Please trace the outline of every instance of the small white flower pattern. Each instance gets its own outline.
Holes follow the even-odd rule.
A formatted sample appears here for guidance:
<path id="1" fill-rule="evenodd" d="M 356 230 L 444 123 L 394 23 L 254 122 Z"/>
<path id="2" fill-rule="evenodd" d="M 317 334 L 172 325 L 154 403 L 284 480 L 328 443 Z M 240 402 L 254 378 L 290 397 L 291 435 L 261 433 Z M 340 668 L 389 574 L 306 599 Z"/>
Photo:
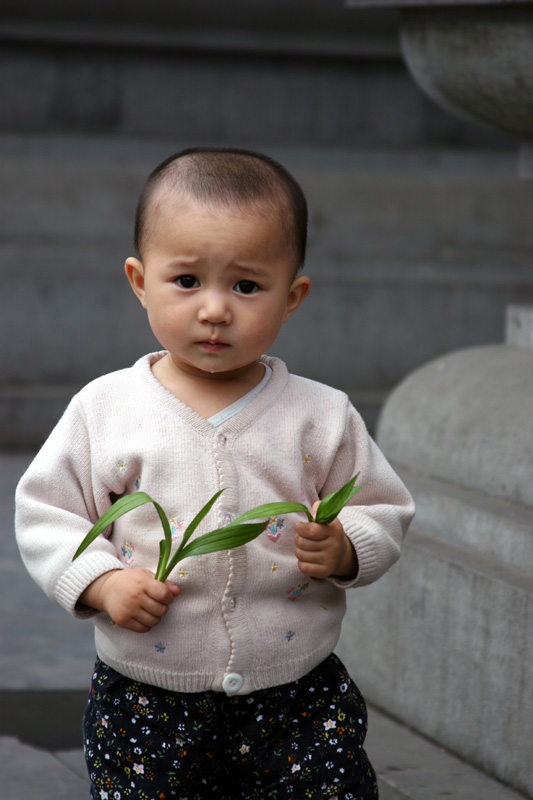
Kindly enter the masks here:
<path id="1" fill-rule="evenodd" d="M 101 800 L 149 800 L 156 797 L 198 798 L 219 796 L 214 767 L 218 758 L 225 758 L 233 780 L 238 781 L 246 775 L 258 778 L 245 791 L 267 780 L 271 800 L 284 800 L 294 794 L 302 797 L 341 797 L 345 800 L 378 800 L 375 776 L 363 748 L 366 726 L 366 711 L 362 697 L 335 656 L 331 656 L 310 673 L 297 681 L 245 696 L 222 697 L 220 706 L 215 703 L 210 692 L 189 695 L 171 692 L 124 678 L 120 690 L 112 688 L 108 697 L 107 686 L 113 687 L 117 674 L 98 661 L 84 723 L 86 759 L 93 789 L 92 796 Z M 218 741 L 221 735 L 231 744 L 230 754 L 221 755 Z M 199 741 L 206 757 L 197 758 Z M 288 631 L 288 641 L 294 637 L 294 631 Z"/>

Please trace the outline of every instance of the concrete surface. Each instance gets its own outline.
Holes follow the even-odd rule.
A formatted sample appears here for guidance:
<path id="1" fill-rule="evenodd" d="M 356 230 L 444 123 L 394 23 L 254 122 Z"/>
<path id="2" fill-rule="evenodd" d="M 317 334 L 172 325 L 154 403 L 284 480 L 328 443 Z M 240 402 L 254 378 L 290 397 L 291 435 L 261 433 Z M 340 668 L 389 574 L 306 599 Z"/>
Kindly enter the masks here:
<path id="1" fill-rule="evenodd" d="M 53 606 L 27 576 L 18 557 L 13 531 L 13 494 L 19 477 L 31 458 L 30 454 L 0 454 L 0 605 L 4 611 L 0 631 L 0 761 L 2 765 L 1 800 L 71 800 L 88 796 L 88 785 L 82 751 L 81 721 L 94 658 L 92 625 L 72 620 L 60 609 Z M 399 724 L 370 706 L 367 750 L 378 775 L 381 800 L 437 800 L 447 795 L 460 800 L 516 800 L 526 797 L 506 787 Z M 357 657 L 351 671 L 365 693 L 365 685 L 358 677 Z M 351 640 L 351 629 L 349 624 L 345 635 Z M 391 621 L 384 620 L 386 629 Z"/>
<path id="2" fill-rule="evenodd" d="M 410 151 L 387 152 L 361 149 L 273 148 L 256 143 L 286 164 L 301 182 L 308 195 L 311 217 L 307 271 L 314 281 L 311 296 L 283 329 L 271 352 L 285 359 L 293 371 L 347 390 L 371 427 L 388 391 L 416 367 L 450 350 L 499 340 L 507 303 L 533 302 L 533 277 L 529 263 L 533 239 L 529 213 L 533 186 L 516 180 L 514 155 L 492 152 Z M 123 274 L 124 258 L 132 253 L 131 234 L 136 196 L 147 173 L 157 162 L 189 141 L 124 141 L 112 138 L 0 136 L 0 216 L 0 274 L 4 290 L 0 298 L 0 339 L 6 343 L 0 354 L 0 448 L 37 447 L 78 386 L 103 373 L 126 366 L 158 346 Z M 352 354 L 349 369 L 346 365 L 347 351 Z"/>
<path id="3" fill-rule="evenodd" d="M 34 800 L 76 800 L 89 797 L 89 787 L 87 778 L 83 773 L 84 763 L 81 751 L 54 754 L 25 745 L 13 737 L 0 737 L 0 763 L 2 763 L 2 800 L 23 800 L 30 797 Z"/>
<path id="4" fill-rule="evenodd" d="M 0 457 L 0 606 L 3 612 L 0 623 L 0 691 L 56 689 L 86 690 L 89 683 L 95 656 L 92 625 L 76 621 L 49 600 L 28 575 L 20 559 L 13 530 L 14 490 L 19 478 L 32 457 L 26 453 Z"/>
<path id="5" fill-rule="evenodd" d="M 505 340 L 507 344 L 520 347 L 526 347 L 533 351 L 533 306 L 512 306 L 507 307 L 506 322 Z"/>
<path id="6" fill-rule="evenodd" d="M 359 683 L 368 701 L 427 737 L 527 796 L 533 798 L 533 775 L 530 754 L 533 737 L 533 627 L 533 581 L 527 573 L 502 567 L 499 561 L 473 553 L 468 549 L 413 528 L 408 534 L 399 564 L 376 584 L 351 594 L 338 653 Z M 408 485 L 410 476 L 402 474 Z"/>
<path id="7" fill-rule="evenodd" d="M 208 51 L 221 52 L 310 54 L 321 57 L 391 57 L 398 56 L 397 11 L 378 12 L 367 10 L 353 14 L 341 3 L 332 4 L 329 0 L 292 0 L 281 2 L 274 0 L 231 0 L 222 6 L 218 0 L 197 0 L 193 4 L 153 0 L 149 7 L 144 4 L 127 4 L 122 0 L 96 1 L 74 8 L 68 0 L 48 0 L 45 6 L 38 0 L 3 0 L 0 24 L 0 36 L 10 41 L 18 40 L 50 44 L 68 42 L 87 45 L 147 48 L 156 51 L 163 49 L 184 53 Z"/>
<path id="8" fill-rule="evenodd" d="M 369 733 L 367 739 L 367 751 L 377 773 L 380 800 L 439 800 L 444 797 L 452 797 L 456 800 L 520 800 L 523 796 L 490 779 L 441 749 L 413 734 L 373 709 L 369 709 Z M 2 800 L 25 800 L 28 796 L 35 800 L 71 800 L 90 796 L 83 754 L 80 749 L 53 752 L 29 746 L 12 737 L 0 736 L 0 762 L 2 766 Z"/>
<path id="9" fill-rule="evenodd" d="M 533 19 L 530 7 L 510 2 L 475 7 L 459 1 L 445 8 L 409 8 L 403 13 L 401 35 L 403 52 L 412 75 L 425 92 L 444 108 L 467 119 L 511 133 L 526 140 L 530 140 L 533 127 L 533 52 L 531 45 L 533 30 Z"/>
<path id="10" fill-rule="evenodd" d="M 412 374 L 398 387 L 390 398 L 379 426 L 378 436 L 389 458 L 414 470 L 417 474 L 431 476 L 445 482 L 503 499 L 518 506 L 533 508 L 533 484 L 531 480 L 531 449 L 533 445 L 533 431 L 531 409 L 527 399 L 533 396 L 533 349 L 514 346 L 492 345 L 453 352 L 432 361 Z M 533 551 L 529 550 L 529 564 L 533 569 Z M 413 422 L 416 418 L 416 436 L 413 431 Z"/>
<path id="11" fill-rule="evenodd" d="M 417 513 L 398 565 L 376 585 L 350 595 L 341 653 L 350 667 L 356 663 L 369 701 L 518 790 L 533 796 L 533 763 L 530 757 L 533 738 L 533 495 L 530 481 L 533 428 L 529 399 L 533 391 L 533 349 L 505 344 L 455 351 L 412 373 L 389 397 L 379 424 L 378 442 L 415 497 Z M 528 314 L 515 308 L 513 318 L 527 328 Z"/>

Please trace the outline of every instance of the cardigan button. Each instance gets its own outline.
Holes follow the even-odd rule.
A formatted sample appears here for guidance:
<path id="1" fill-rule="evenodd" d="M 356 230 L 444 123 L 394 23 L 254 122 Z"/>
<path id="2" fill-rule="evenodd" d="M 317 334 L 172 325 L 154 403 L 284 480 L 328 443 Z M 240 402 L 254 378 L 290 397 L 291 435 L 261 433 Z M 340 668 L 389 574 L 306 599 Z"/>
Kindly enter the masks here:
<path id="1" fill-rule="evenodd" d="M 228 673 L 225 677 L 222 683 L 222 687 L 224 691 L 227 695 L 232 695 L 237 693 L 241 688 L 243 684 L 243 677 L 238 673 Z"/>
<path id="2" fill-rule="evenodd" d="M 226 444 L 227 440 L 227 438 L 223 433 L 219 433 L 217 437 L 217 440 L 219 444 L 223 446 Z"/>

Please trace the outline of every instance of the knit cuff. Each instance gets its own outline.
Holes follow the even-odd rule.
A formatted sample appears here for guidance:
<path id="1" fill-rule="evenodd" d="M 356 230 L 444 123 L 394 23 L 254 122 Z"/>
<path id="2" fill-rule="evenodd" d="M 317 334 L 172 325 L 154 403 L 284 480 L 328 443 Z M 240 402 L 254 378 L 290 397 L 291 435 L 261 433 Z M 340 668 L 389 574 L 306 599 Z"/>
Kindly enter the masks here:
<path id="1" fill-rule="evenodd" d="M 98 613 L 95 609 L 90 608 L 79 603 L 79 598 L 88 586 L 105 573 L 113 570 L 124 569 L 124 565 L 115 557 L 108 553 L 99 552 L 85 555 L 71 565 L 67 571 L 58 581 L 53 599 L 72 615 L 78 618 L 89 618 Z"/>

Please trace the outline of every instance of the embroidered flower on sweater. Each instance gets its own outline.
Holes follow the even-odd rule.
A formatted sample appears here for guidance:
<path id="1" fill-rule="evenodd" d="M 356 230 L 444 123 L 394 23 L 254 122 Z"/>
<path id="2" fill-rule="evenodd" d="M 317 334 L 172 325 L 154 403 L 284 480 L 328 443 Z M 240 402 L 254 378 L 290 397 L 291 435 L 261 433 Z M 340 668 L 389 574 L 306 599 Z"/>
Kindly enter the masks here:
<path id="1" fill-rule="evenodd" d="M 126 463 L 122 460 L 120 460 L 117 465 L 120 472 L 125 472 L 127 468 L 127 467 Z"/>
<path id="2" fill-rule="evenodd" d="M 311 462 L 311 456 L 308 454 L 303 457 L 303 463 L 305 464 Z"/>
<path id="3" fill-rule="evenodd" d="M 124 560 L 124 562 L 128 567 L 134 562 L 135 558 L 135 549 L 134 545 L 125 541 L 121 548 L 121 554 Z"/>
<path id="4" fill-rule="evenodd" d="M 286 640 L 289 642 L 293 640 L 295 636 L 295 632 L 293 631 L 288 631 L 285 636 Z"/>
<path id="5" fill-rule="evenodd" d="M 300 597 L 304 591 L 308 588 L 310 582 L 306 582 L 302 584 L 298 584 L 290 589 L 286 591 L 288 599 L 293 601 Z"/>
<path id="6" fill-rule="evenodd" d="M 141 474 L 139 473 L 135 481 L 135 487 L 137 491 L 140 489 L 141 481 Z"/>
<path id="7" fill-rule="evenodd" d="M 282 531 L 285 525 L 285 520 L 281 518 L 274 517 L 269 520 L 267 527 L 267 537 L 274 543 L 278 541 L 281 536 Z"/>
<path id="8" fill-rule="evenodd" d="M 184 525 L 184 521 L 177 521 L 175 517 L 169 519 L 171 531 L 172 541 L 177 541 L 178 535 L 182 532 Z"/>
<path id="9" fill-rule="evenodd" d="M 155 649 L 157 653 L 165 653 L 166 647 L 163 642 L 158 642 L 160 643 L 155 644 Z"/>
<path id="10" fill-rule="evenodd" d="M 272 573 L 273 573 L 277 571 L 277 565 L 274 563 L 272 563 L 270 569 Z"/>

